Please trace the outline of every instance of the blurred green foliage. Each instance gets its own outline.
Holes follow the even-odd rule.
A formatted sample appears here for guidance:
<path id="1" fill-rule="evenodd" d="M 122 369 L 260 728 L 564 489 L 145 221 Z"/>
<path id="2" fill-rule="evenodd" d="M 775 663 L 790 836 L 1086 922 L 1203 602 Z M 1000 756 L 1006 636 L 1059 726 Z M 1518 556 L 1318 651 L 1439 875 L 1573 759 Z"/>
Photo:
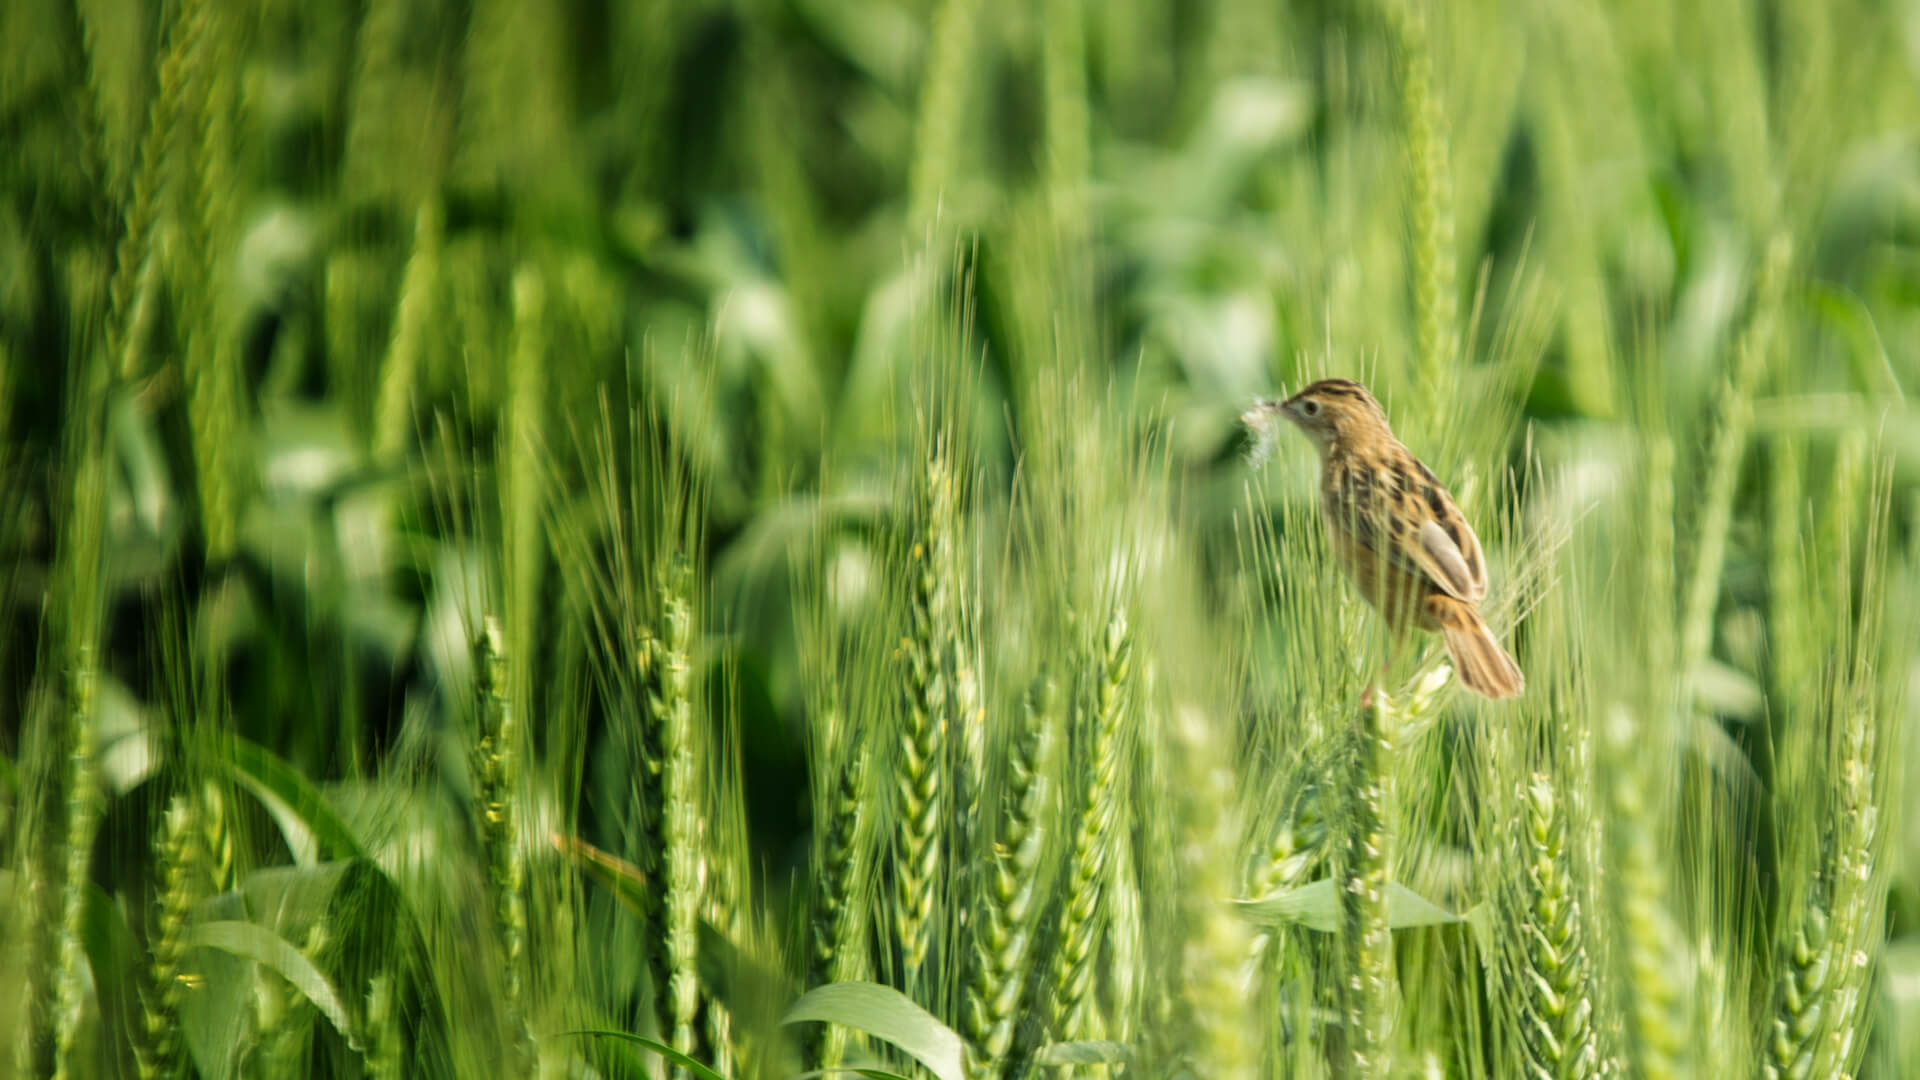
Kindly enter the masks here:
<path id="1" fill-rule="evenodd" d="M 1395 886 L 1524 923 L 1534 884 L 1446 867 L 1521 858 L 1470 799 L 1525 819 L 1588 896 L 1600 1050 L 1653 1077 L 1767 1062 L 1806 907 L 1833 908 L 1833 939 L 1873 943 L 1835 1060 L 1887 1077 L 1913 1071 L 1919 860 L 1904 775 L 1920 664 L 1920 278 L 1920 7 L 1853 0 L 1568 3 L 876 0 L 415 0 L 8 0 L 0 12 L 0 907 L 19 931 L 0 940 L 1 1071 L 394 1074 L 640 1068 L 612 1043 L 555 1048 L 558 1031 L 607 1027 L 674 1042 L 666 979 L 696 981 L 756 1031 L 818 973 L 794 928 L 818 912 L 831 798 L 863 738 L 898 768 L 903 638 L 946 683 L 913 706 L 991 731 L 940 768 L 1015 750 L 1033 678 L 1051 674 L 1076 702 L 1098 683 L 1110 609 L 1135 612 L 1145 733 L 1127 782 L 1174 808 L 1167 825 L 1121 801 L 1119 852 L 1101 910 L 1218 945 L 1207 901 L 1290 880 L 1301 792 L 1339 777 L 1324 745 L 1380 644 L 1318 551 L 1305 444 L 1249 474 L 1239 412 L 1321 373 L 1361 376 L 1477 520 L 1495 563 L 1497 609 L 1538 689 L 1511 715 L 1433 699 L 1431 654 L 1392 674 L 1407 724 Z M 1449 927 L 1400 946 L 1400 983 L 1470 998 L 1394 1027 L 1402 1065 L 1494 1076 L 1537 1048 L 1479 1020 L 1525 1014 L 1500 974 L 1533 963 Z M 1072 1038 L 1168 1060 L 1233 1060 L 1191 956 L 1109 929 L 1094 1023 Z M 936 848 L 979 855 L 936 913 L 930 974 L 894 967 L 885 919 L 834 978 L 891 980 L 961 1029 L 967 892 L 992 856 L 952 789 Z M 1664 947 L 1699 958 L 1678 1010 L 1697 1042 L 1668 1061 L 1637 1008 L 1637 887 L 1671 893 Z M 1282 991 L 1262 1060 L 1276 1076 L 1318 1067 L 1319 997 Z M 883 877 L 896 843 L 892 777 L 858 789 Z M 1140 1003 L 1172 984 L 1206 1051 L 1154 1042 L 1178 1018 Z M 665 886 L 681 843 L 706 844 L 699 901 Z M 634 726 L 680 702 L 698 730 L 682 741 Z M 1275 985 L 1299 988 L 1305 947 L 1271 950 Z M 1230 763 L 1228 792 L 1188 784 L 1216 757 Z M 1014 781 L 980 765 L 987 818 Z M 851 903 L 898 914 L 862 879 Z M 1046 1057 L 1024 1034 L 1007 1061 Z M 461 953 L 492 918 L 484 958 Z"/>

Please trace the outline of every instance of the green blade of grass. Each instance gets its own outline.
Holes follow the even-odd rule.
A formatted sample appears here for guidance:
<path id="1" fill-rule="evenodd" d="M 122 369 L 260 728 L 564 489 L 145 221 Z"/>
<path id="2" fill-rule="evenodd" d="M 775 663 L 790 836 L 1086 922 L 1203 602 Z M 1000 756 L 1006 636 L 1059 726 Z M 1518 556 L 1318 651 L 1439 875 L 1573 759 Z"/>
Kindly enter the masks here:
<path id="1" fill-rule="evenodd" d="M 812 990 L 795 1001 L 782 1019 L 783 1025 L 811 1021 L 842 1024 L 894 1045 L 925 1066 L 939 1080 L 965 1080 L 965 1048 L 960 1036 L 916 1003 L 893 988 L 870 982 L 835 983 Z"/>
<path id="2" fill-rule="evenodd" d="M 342 818 L 334 811 L 318 788 L 282 759 L 255 743 L 236 737 L 227 745 L 225 765 L 234 781 L 255 795 L 280 827 L 284 837 L 297 862 L 311 864 L 327 853 L 339 858 L 367 859 L 367 852 Z"/>
<path id="3" fill-rule="evenodd" d="M 357 1050 L 360 1046 L 350 1016 L 331 983 L 309 958 L 289 942 L 263 927 L 245 921 L 230 920 L 202 923 L 192 926 L 185 935 L 185 945 L 216 949 L 260 964 L 276 972 L 310 1001 Z"/>
<path id="4" fill-rule="evenodd" d="M 612 1029 L 583 1029 L 561 1033 L 572 1036 L 585 1036 L 623 1040 L 653 1051 L 675 1064 L 686 1069 L 698 1080 L 729 1080 L 725 1076 L 705 1064 L 665 1043 L 649 1037 Z"/>
<path id="5" fill-rule="evenodd" d="M 1332 932 L 1337 925 L 1338 913 L 1335 883 L 1329 878 L 1259 899 L 1233 901 L 1235 908 L 1250 921 L 1265 925 L 1297 924 L 1322 932 Z M 1450 924 L 1463 921 L 1463 917 L 1447 910 L 1398 883 L 1389 885 L 1389 926 L 1394 929 Z"/>

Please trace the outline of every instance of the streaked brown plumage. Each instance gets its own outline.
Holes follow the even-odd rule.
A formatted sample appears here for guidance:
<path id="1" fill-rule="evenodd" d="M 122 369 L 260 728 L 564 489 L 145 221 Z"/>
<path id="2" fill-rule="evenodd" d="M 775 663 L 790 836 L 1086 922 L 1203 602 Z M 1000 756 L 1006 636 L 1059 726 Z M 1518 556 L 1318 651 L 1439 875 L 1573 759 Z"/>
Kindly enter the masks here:
<path id="1" fill-rule="evenodd" d="M 1243 417 L 1251 425 L 1265 424 L 1274 413 L 1286 418 L 1311 438 L 1322 455 L 1321 513 L 1334 551 L 1344 571 L 1397 634 L 1410 625 L 1442 634 L 1461 683 L 1494 700 L 1516 696 L 1524 689 L 1524 677 L 1513 659 L 1499 645 L 1477 611 L 1487 587 L 1485 563 L 1478 538 L 1433 473 L 1393 436 L 1383 409 L 1361 384 L 1347 379 L 1327 379 L 1310 385 L 1285 402 L 1263 402 Z"/>

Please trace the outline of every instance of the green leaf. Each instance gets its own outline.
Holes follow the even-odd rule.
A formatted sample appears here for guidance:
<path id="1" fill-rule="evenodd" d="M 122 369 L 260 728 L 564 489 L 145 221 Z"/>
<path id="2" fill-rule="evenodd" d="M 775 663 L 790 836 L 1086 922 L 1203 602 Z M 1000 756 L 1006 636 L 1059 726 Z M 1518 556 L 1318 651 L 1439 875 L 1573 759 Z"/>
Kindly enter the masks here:
<path id="1" fill-rule="evenodd" d="M 242 878 L 240 885 L 247 917 L 290 940 L 302 940 L 316 922 L 325 916 L 341 883 L 354 864 L 346 861 L 330 861 L 311 866 L 275 866 L 251 872 Z"/>
<path id="2" fill-rule="evenodd" d="M 225 763 L 234 781 L 252 792 L 278 824 L 297 864 L 312 865 L 320 859 L 323 849 L 338 858 L 365 859 L 369 857 L 355 835 L 325 799 L 323 794 L 286 762 L 259 745 L 237 737 L 228 744 Z"/>
<path id="3" fill-rule="evenodd" d="M 254 1013 L 250 1003 L 258 965 L 247 956 L 216 948 L 185 948 L 177 975 L 180 992 L 176 1022 L 196 1074 L 203 1080 L 235 1080 L 239 1075 L 239 1050 Z M 205 906 L 214 912 L 214 919 L 233 919 L 239 916 L 237 895 L 229 893 L 210 898 Z"/>
<path id="4" fill-rule="evenodd" d="M 1295 889 L 1281 892 L 1261 899 L 1232 901 L 1242 916 L 1260 925 L 1298 924 L 1320 932 L 1332 932 L 1338 924 L 1338 897 L 1332 879 L 1323 879 Z M 1446 910 L 1398 883 L 1389 883 L 1389 926 L 1395 929 L 1462 922 L 1462 917 Z"/>
<path id="5" fill-rule="evenodd" d="M 327 977 L 302 953 L 285 939 L 254 923 L 234 920 L 202 923 L 192 926 L 185 935 L 185 945 L 215 949 L 256 962 L 276 972 L 311 1001 L 355 1049 L 359 1048 L 348 1013 Z"/>
<path id="6" fill-rule="evenodd" d="M 796 1000 L 781 1021 L 785 1025 L 809 1020 L 839 1024 L 893 1044 L 926 1067 L 939 1080 L 965 1080 L 963 1041 L 959 1035 L 906 996 L 893 988 L 867 982 L 842 982 L 816 988 Z"/>
<path id="7" fill-rule="evenodd" d="M 103 1028 L 109 1031 L 132 1031 L 141 1018 L 140 1003 L 136 993 L 144 954 L 136 943 L 126 920 L 124 910 L 96 885 L 88 882 L 84 898 L 81 941 L 87 956 Z M 0 881 L 0 896 L 6 896 L 6 883 Z M 119 1048 L 124 1050 L 127 1044 L 122 1042 Z M 132 1064 L 130 1056 L 124 1064 Z"/>
<path id="8" fill-rule="evenodd" d="M 653 1051 L 671 1062 L 687 1069 L 700 1080 L 728 1080 L 724 1075 L 664 1042 L 648 1037 L 611 1029 L 582 1029 L 564 1033 L 568 1035 L 610 1038 L 628 1041 Z"/>
<path id="9" fill-rule="evenodd" d="M 1041 1048 L 1035 1058 L 1036 1063 L 1047 1066 L 1126 1064 L 1132 1060 L 1132 1051 L 1126 1044 L 1114 1041 L 1097 1040 L 1054 1043 Z"/>

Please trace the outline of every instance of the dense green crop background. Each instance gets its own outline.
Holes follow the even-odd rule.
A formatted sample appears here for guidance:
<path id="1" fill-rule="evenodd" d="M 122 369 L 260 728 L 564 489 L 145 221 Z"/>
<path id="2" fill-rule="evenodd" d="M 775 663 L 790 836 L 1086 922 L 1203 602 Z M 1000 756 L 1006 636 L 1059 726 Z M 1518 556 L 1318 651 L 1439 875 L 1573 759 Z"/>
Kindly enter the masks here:
<path id="1" fill-rule="evenodd" d="M 1920 5 L 1838 0 L 1262 3 L 1059 0 L 555 0 L 9 0 L 0 6 L 0 1076 L 773 1076 L 857 1066 L 876 1076 L 1800 1077 L 1920 1075 L 1920 859 L 1904 780 L 1920 683 L 1920 292 Z M 1241 410 L 1325 373 L 1363 377 L 1478 526 L 1494 572 L 1488 616 L 1529 673 L 1525 697 L 1496 707 L 1455 687 L 1435 639 L 1397 652 L 1326 557 L 1307 442 L 1242 430 Z"/>

